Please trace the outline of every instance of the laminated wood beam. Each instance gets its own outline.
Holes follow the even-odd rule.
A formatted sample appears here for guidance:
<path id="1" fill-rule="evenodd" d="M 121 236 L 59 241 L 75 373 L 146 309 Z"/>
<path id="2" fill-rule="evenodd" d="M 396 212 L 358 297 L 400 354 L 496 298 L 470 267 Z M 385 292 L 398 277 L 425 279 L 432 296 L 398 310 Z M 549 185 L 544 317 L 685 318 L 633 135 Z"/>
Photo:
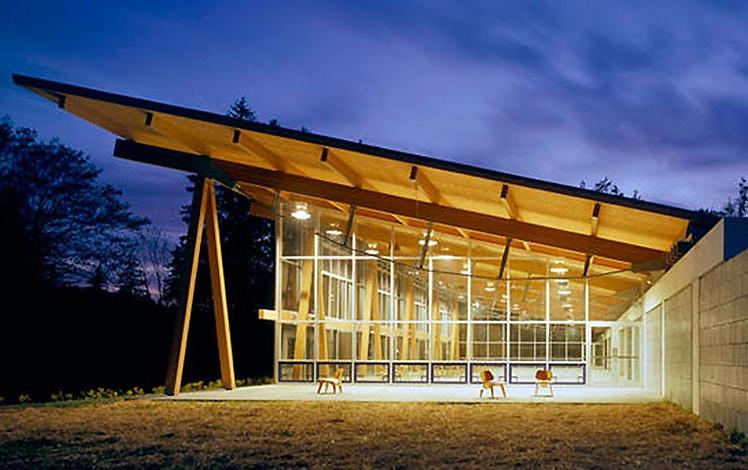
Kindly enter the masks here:
<path id="1" fill-rule="evenodd" d="M 351 186 L 358 187 L 362 186 L 362 177 L 342 159 L 338 155 L 331 151 L 326 147 L 324 147 L 321 153 L 320 161 L 324 162 L 345 179 Z"/>

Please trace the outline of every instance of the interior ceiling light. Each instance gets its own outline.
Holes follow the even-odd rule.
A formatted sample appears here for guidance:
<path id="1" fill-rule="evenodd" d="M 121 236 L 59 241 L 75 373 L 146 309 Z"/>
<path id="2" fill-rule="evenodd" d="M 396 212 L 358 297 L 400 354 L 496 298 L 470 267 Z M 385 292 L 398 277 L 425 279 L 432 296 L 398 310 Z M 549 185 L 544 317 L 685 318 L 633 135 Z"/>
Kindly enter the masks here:
<path id="1" fill-rule="evenodd" d="M 558 289 L 558 294 L 564 296 L 569 295 L 573 292 L 571 290 L 567 289 L 560 289 L 559 291 Z"/>
<path id="2" fill-rule="evenodd" d="M 327 228 L 325 233 L 329 236 L 339 236 L 343 234 L 342 230 L 340 230 L 339 226 L 337 223 L 333 222 Z"/>
<path id="3" fill-rule="evenodd" d="M 484 288 L 485 291 L 489 292 L 493 292 L 497 289 L 496 288 L 493 282 L 489 281 L 486 284 L 486 286 Z"/>
<path id="4" fill-rule="evenodd" d="M 561 266 L 555 266 L 550 268 L 551 273 L 558 274 L 562 274 L 560 275 L 566 274 L 569 270 L 568 268 Z"/>
<path id="5" fill-rule="evenodd" d="M 429 238 L 428 245 L 430 247 L 436 246 L 439 242 L 434 238 L 430 236 Z M 422 246 L 426 243 L 426 238 L 428 234 L 428 233 L 424 232 L 423 234 L 423 238 L 418 241 L 418 244 Z"/>
<path id="6" fill-rule="evenodd" d="M 378 255 L 379 251 L 376 243 L 367 243 L 367 248 L 364 252 L 367 254 L 372 255 Z"/>
<path id="7" fill-rule="evenodd" d="M 296 209 L 290 214 L 295 218 L 299 220 L 308 220 L 312 215 L 308 212 L 308 208 L 306 203 L 296 203 Z"/>

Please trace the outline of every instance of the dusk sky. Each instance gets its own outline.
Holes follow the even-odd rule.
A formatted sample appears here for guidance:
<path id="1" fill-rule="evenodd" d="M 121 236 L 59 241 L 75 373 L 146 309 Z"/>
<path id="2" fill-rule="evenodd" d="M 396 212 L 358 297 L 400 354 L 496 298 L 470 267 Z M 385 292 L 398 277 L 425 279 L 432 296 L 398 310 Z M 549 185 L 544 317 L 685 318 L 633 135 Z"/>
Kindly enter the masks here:
<path id="1" fill-rule="evenodd" d="M 57 108 L 52 103 L 12 83 L 13 72 L 221 114 L 240 96 L 245 96 L 263 123 L 276 117 L 281 126 L 354 141 L 573 186 L 609 177 L 629 196 L 636 190 L 646 200 L 688 209 L 719 208 L 736 195 L 740 176 L 748 177 L 748 2 L 727 0 L 713 1 L 308 1 L 14 1 L 0 0 L 0 117 L 9 116 L 15 125 L 36 128 L 42 140 L 58 137 L 62 143 L 85 152 L 102 171 L 102 179 L 120 189 L 136 214 L 150 218 L 166 235 L 180 235 L 187 230 L 178 217 L 181 206 L 189 201 L 184 173 L 113 158 L 114 135 Z"/>

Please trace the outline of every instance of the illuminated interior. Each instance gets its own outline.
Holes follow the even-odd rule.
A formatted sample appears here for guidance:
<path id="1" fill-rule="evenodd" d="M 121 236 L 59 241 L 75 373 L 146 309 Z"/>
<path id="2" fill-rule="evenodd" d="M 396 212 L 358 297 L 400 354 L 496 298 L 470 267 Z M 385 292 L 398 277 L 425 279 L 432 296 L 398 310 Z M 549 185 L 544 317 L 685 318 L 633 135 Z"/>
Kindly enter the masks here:
<path id="1" fill-rule="evenodd" d="M 647 286 L 651 273 L 640 275 L 624 270 L 593 268 L 583 275 L 584 263 L 524 249 L 507 250 L 506 245 L 465 239 L 449 227 L 412 227 L 359 215 L 352 218 L 346 237 L 350 214 L 323 209 L 304 203 L 305 214 L 299 214 L 299 202 L 283 201 L 277 221 L 277 311 L 262 311 L 263 318 L 276 321 L 277 379 L 282 382 L 310 382 L 342 367 L 345 381 L 368 383 L 480 383 L 479 372 L 486 368 L 508 383 L 532 383 L 536 368 L 552 368 L 558 384 L 640 382 L 640 318 L 619 318 Z"/>

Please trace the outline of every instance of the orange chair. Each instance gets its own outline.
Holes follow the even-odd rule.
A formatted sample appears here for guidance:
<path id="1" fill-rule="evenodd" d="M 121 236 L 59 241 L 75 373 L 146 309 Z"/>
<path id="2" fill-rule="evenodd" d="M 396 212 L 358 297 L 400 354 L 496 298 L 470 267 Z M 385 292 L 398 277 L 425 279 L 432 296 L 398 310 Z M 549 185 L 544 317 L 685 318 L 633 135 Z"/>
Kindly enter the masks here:
<path id="1" fill-rule="evenodd" d="M 323 384 L 325 387 L 325 393 L 327 393 L 331 384 L 333 386 L 333 395 L 339 391 L 342 395 L 343 389 L 342 385 L 343 381 L 342 373 L 343 375 L 343 368 L 337 368 L 332 376 L 328 377 L 320 377 L 318 380 L 319 385 L 318 386 L 317 393 L 320 394 L 322 390 Z"/>
<path id="2" fill-rule="evenodd" d="M 548 396 L 553 397 L 553 388 L 552 390 L 553 375 L 551 370 L 543 369 L 538 369 L 535 374 L 535 392 L 534 396 L 539 396 L 539 390 L 543 388 L 547 388 L 549 392 L 549 395 L 541 395 L 544 396 Z"/>
<path id="3" fill-rule="evenodd" d="M 480 374 L 482 385 L 479 395 L 482 398 L 484 390 L 489 389 L 491 394 L 491 398 L 495 398 L 494 389 L 495 387 L 499 387 L 501 390 L 504 398 L 508 397 L 507 396 L 504 383 L 495 379 L 495 378 L 490 370 L 483 370 Z"/>

